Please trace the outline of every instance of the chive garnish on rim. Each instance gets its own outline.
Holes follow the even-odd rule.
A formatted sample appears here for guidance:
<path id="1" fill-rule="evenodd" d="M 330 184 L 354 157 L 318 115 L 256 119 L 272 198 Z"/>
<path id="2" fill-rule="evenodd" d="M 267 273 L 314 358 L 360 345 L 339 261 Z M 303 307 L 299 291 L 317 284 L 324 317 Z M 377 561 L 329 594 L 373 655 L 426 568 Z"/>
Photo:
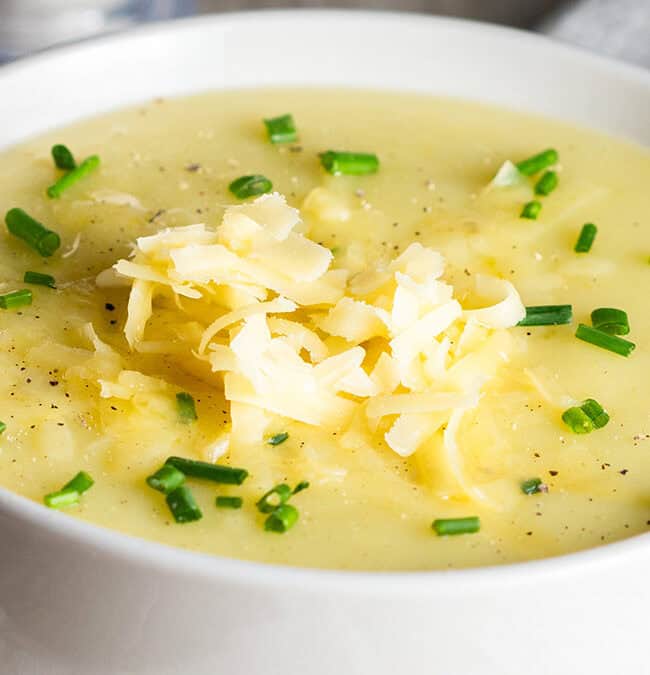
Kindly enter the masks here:
<path id="1" fill-rule="evenodd" d="M 8 229 L 11 234 L 21 239 L 42 256 L 47 257 L 51 256 L 60 246 L 60 236 L 55 232 L 50 230 L 34 219 L 23 210 L 19 208 L 12 208 L 7 213 L 5 217 L 5 222 Z"/>
<path id="2" fill-rule="evenodd" d="M 32 303 L 32 292 L 28 289 L 23 289 L 0 295 L 0 308 L 5 309 L 16 309 L 33 304 Z"/>
<path id="3" fill-rule="evenodd" d="M 175 467 L 169 464 L 165 464 L 153 474 L 146 478 L 147 484 L 152 488 L 165 494 L 169 494 L 182 485 L 185 481 L 185 475 Z"/>
<path id="4" fill-rule="evenodd" d="M 474 533 L 480 531 L 480 519 L 476 516 L 471 517 L 440 519 L 433 520 L 432 529 L 440 536 L 444 536 L 464 534 Z"/>
<path id="5" fill-rule="evenodd" d="M 587 223 L 583 225 L 577 241 L 574 247 L 574 251 L 577 253 L 588 253 L 591 249 L 597 233 L 597 228 L 595 224 L 591 223 Z"/>
<path id="6" fill-rule="evenodd" d="M 630 330 L 628 317 L 625 311 L 614 308 L 604 308 L 594 309 L 591 314 L 591 319 L 593 327 L 606 333 L 614 335 L 624 335 L 629 334 Z"/>
<path id="7" fill-rule="evenodd" d="M 540 201 L 536 200 L 533 200 L 528 202 L 524 205 L 520 214 L 520 218 L 535 220 L 538 216 L 542 209 L 542 205 Z"/>
<path id="8" fill-rule="evenodd" d="M 584 324 L 579 324 L 575 334 L 577 338 L 593 345 L 628 358 L 636 347 L 635 343 Z"/>
<path id="9" fill-rule="evenodd" d="M 56 283 L 54 277 L 48 274 L 30 271 L 26 271 L 24 274 L 23 281 L 31 284 L 45 286 L 54 289 L 56 288 Z"/>
<path id="10" fill-rule="evenodd" d="M 196 410 L 194 398 L 188 392 L 180 392 L 176 394 L 177 408 L 180 421 L 187 424 L 196 421 L 198 417 Z"/>
<path id="11" fill-rule="evenodd" d="M 184 523 L 196 521 L 202 518 L 202 513 L 188 487 L 182 485 L 174 490 L 166 496 L 166 501 L 174 518 L 177 523 Z"/>
<path id="12" fill-rule="evenodd" d="M 284 533 L 293 527 L 299 518 L 299 513 L 296 508 L 289 504 L 282 504 L 275 509 L 267 518 L 264 525 L 265 531 L 280 533 Z"/>
<path id="13" fill-rule="evenodd" d="M 270 192 L 273 187 L 271 181 L 263 175 L 246 175 L 236 179 L 229 184 L 229 189 L 232 194 L 239 199 L 245 199 L 252 196 L 258 196 Z"/>
<path id="14" fill-rule="evenodd" d="M 541 306 L 526 306 L 526 316 L 516 325 L 523 326 L 563 325 L 571 323 L 573 317 L 572 312 L 572 305 L 545 305 Z"/>
<path id="15" fill-rule="evenodd" d="M 548 149 L 515 164 L 519 172 L 527 176 L 531 176 L 558 162 L 558 154 L 556 150 L 552 149 Z"/>
<path id="16" fill-rule="evenodd" d="M 267 130 L 269 139 L 273 144 L 292 142 L 297 141 L 297 133 L 294 120 L 292 114 L 286 114 L 273 118 L 269 118 L 263 120 Z"/>
<path id="17" fill-rule="evenodd" d="M 87 158 L 80 164 L 57 180 L 54 184 L 47 188 L 47 195 L 51 198 L 59 198 L 68 189 L 80 180 L 98 168 L 100 164 L 100 159 L 96 154 Z"/>
<path id="18" fill-rule="evenodd" d="M 238 509 L 242 507 L 243 503 L 243 498 L 236 496 L 217 496 L 215 501 L 216 507 L 221 508 Z"/>
<path id="19" fill-rule="evenodd" d="M 187 476 L 209 480 L 217 483 L 241 485 L 248 475 L 248 471 L 244 469 L 221 465 L 213 464 L 201 461 L 172 456 L 167 459 L 165 463 L 174 467 Z"/>
<path id="20" fill-rule="evenodd" d="M 322 166 L 328 172 L 334 175 L 367 175 L 377 173 L 379 166 L 379 160 L 376 154 L 370 153 L 359 153 L 335 151 L 330 150 L 319 154 Z"/>
<path id="21" fill-rule="evenodd" d="M 542 196 L 546 196 L 555 190 L 558 184 L 558 177 L 556 171 L 546 171 L 536 183 L 534 188 L 535 194 Z"/>
<path id="22" fill-rule="evenodd" d="M 64 144 L 56 144 L 51 149 L 51 153 L 54 161 L 57 168 L 69 171 L 75 169 L 77 164 L 71 151 Z"/>
<path id="23" fill-rule="evenodd" d="M 288 432 L 283 432 L 274 435 L 267 440 L 267 444 L 272 446 L 276 446 L 281 444 L 285 442 L 289 437 Z"/>

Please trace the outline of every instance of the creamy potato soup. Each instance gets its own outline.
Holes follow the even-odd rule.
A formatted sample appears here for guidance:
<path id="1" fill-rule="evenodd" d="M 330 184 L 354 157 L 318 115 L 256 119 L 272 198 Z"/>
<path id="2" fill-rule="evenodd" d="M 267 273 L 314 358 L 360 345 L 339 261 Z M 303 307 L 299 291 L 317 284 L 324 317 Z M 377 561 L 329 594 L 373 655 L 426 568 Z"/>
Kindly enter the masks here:
<path id="1" fill-rule="evenodd" d="M 193 550 L 265 562 L 328 568 L 401 570 L 459 568 L 527 560 L 584 549 L 647 531 L 650 522 L 650 327 L 646 295 L 650 280 L 650 156 L 641 148 L 559 123 L 471 103 L 406 95 L 350 91 L 278 90 L 213 93 L 177 100 L 162 99 L 72 125 L 6 151 L 0 158 L 0 207 L 6 219 L 0 239 L 0 485 L 63 513 L 122 532 Z"/>

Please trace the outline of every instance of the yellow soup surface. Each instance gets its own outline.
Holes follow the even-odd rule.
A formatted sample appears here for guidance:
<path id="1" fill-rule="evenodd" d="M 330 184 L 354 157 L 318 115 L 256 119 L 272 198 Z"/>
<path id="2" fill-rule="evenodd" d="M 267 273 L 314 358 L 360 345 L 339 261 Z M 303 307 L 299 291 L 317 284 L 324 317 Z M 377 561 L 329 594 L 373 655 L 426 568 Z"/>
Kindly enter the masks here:
<path id="1" fill-rule="evenodd" d="M 237 558 L 311 567 L 396 570 L 458 568 L 514 562 L 572 552 L 645 532 L 650 524 L 650 321 L 645 290 L 650 288 L 650 155 L 642 148 L 557 122 L 466 102 L 387 93 L 315 90 L 214 92 L 177 100 L 159 100 L 75 124 L 4 152 L 0 157 L 0 212 L 19 207 L 61 236 L 61 248 L 44 258 L 4 228 L 0 237 L 0 295 L 24 288 L 32 290 L 33 304 L 0 311 L 0 419 L 7 427 L 0 436 L 0 485 L 39 502 L 83 469 L 96 481 L 65 513 L 115 530 L 180 547 Z M 241 203 L 227 188 L 238 176 L 262 174 L 301 216 L 291 236 L 296 250 L 273 269 L 274 280 L 289 271 L 299 279 L 279 292 L 274 281 L 255 285 L 234 274 L 229 284 L 153 278 L 142 282 L 105 272 L 119 261 L 166 266 L 135 244 L 137 238 L 188 225 L 205 224 L 200 234 L 216 252 L 226 208 Z M 298 408 L 317 408 L 327 395 L 334 409 L 311 423 L 285 406 L 274 381 L 234 402 L 225 398 L 223 385 L 246 392 L 256 359 L 229 366 L 236 338 L 268 325 L 278 348 L 275 364 L 290 388 L 294 370 L 311 374 L 325 356 L 361 354 L 354 376 L 336 395 L 320 388 L 285 392 Z M 397 350 L 396 328 L 386 327 L 400 287 L 405 294 L 419 273 L 421 283 L 413 293 L 450 293 L 457 316 L 441 338 L 419 346 L 400 382 L 373 376 L 379 354 Z M 250 476 L 240 485 L 225 485 L 190 477 L 186 482 L 204 516 L 196 522 L 176 524 L 162 495 L 144 482 L 171 455 L 245 468 Z M 572 305 L 572 323 L 554 326 L 490 326 L 464 312 L 497 302 L 476 286 L 477 278 L 508 281 L 523 305 Z M 599 306 L 626 310 L 635 350 L 626 358 L 575 338 L 576 328 Z M 542 171 L 504 187 L 490 183 L 504 161 L 518 162 L 547 148 L 557 149 L 557 188 L 545 197 L 533 193 Z M 300 515 L 286 533 L 269 532 L 255 502 L 275 484 L 309 481 L 309 487 L 288 499 Z M 98 154 L 101 166 L 51 200 L 45 189 L 61 176 L 49 153 L 53 143 L 66 143 L 78 160 Z M 324 170 L 318 154 L 330 150 L 377 153 L 380 169 L 372 175 L 333 175 Z M 452 365 L 473 354 L 482 361 L 462 383 L 464 399 L 443 412 L 417 407 L 431 391 L 454 394 L 459 381 L 448 376 Z M 293 294 L 319 298 L 256 317 L 236 316 L 202 346 L 207 326 L 227 313 Z M 564 411 L 596 399 L 611 417 L 605 426 L 578 435 L 561 419 Z M 254 218 L 231 227 L 229 250 L 253 260 L 261 231 Z M 295 142 L 271 144 L 262 120 L 291 112 L 299 134 Z M 406 250 L 442 254 L 445 269 L 438 281 L 428 268 L 415 273 L 401 256 Z M 435 519 L 480 517 L 480 532 L 440 537 L 431 527 Z M 409 452 L 396 452 L 389 432 L 399 417 L 418 438 Z M 151 316 L 125 333 L 127 314 L 136 312 L 136 293 L 152 296 Z M 378 404 L 420 391 L 413 410 L 375 413 Z M 583 224 L 596 223 L 597 236 L 589 253 L 573 251 Z M 194 396 L 198 420 L 180 420 L 175 393 Z M 25 270 L 53 275 L 57 289 L 23 282 Z M 216 508 L 216 496 L 241 496 L 241 509 Z M 543 206 L 536 219 L 520 218 L 523 205 L 535 199 Z M 352 309 L 340 321 L 331 314 L 342 293 Z M 525 495 L 520 483 L 537 477 L 542 491 Z M 321 300 L 322 278 L 333 279 L 332 301 Z M 329 277 L 316 277 L 317 260 L 325 260 Z M 201 256 L 185 242 L 186 265 Z M 265 229 L 265 247 L 284 238 Z M 418 317 L 437 306 L 429 295 Z M 225 263 L 213 262 L 213 273 L 224 273 Z M 282 350 L 298 343 L 287 361 Z"/>

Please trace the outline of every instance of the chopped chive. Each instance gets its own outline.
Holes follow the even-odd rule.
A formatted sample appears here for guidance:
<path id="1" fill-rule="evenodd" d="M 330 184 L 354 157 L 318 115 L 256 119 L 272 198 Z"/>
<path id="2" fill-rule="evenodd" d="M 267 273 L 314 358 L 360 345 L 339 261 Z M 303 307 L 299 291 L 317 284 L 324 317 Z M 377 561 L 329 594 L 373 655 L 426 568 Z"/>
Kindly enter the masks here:
<path id="1" fill-rule="evenodd" d="M 6 430 L 7 426 L 5 422 L 0 421 L 0 434 L 1 434 Z"/>
<path id="2" fill-rule="evenodd" d="M 278 484 L 263 495 L 256 504 L 258 510 L 262 513 L 270 513 L 282 505 L 292 496 L 293 492 L 289 485 L 285 484 Z"/>
<path id="3" fill-rule="evenodd" d="M 73 155 L 69 149 L 64 144 L 56 144 L 51 149 L 51 153 L 54 161 L 57 168 L 69 171 L 75 169 L 77 165 Z"/>
<path id="4" fill-rule="evenodd" d="M 601 428 L 607 425 L 610 420 L 610 416 L 596 400 L 592 399 L 586 399 L 581 405 L 580 407 L 589 417 L 592 421 L 594 428 L 597 429 Z"/>
<path id="5" fill-rule="evenodd" d="M 230 183 L 229 188 L 230 192 L 234 194 L 239 199 L 245 199 L 252 196 L 262 195 L 271 191 L 273 186 L 270 180 L 264 176 L 260 175 L 247 175 L 239 178 Z"/>
<path id="6" fill-rule="evenodd" d="M 308 481 L 300 481 L 295 487 L 292 492 L 293 496 L 294 495 L 310 487 L 310 482 Z"/>
<path id="7" fill-rule="evenodd" d="M 243 498 L 236 496 L 216 496 L 216 506 L 219 508 L 223 508 L 238 509 L 242 507 L 243 503 Z"/>
<path id="8" fill-rule="evenodd" d="M 591 327 L 584 324 L 579 324 L 575 335 L 579 339 L 622 356 L 628 357 L 636 347 L 635 343 Z"/>
<path id="9" fill-rule="evenodd" d="M 12 208 L 6 213 L 5 220 L 6 225 L 10 233 L 21 239 L 41 255 L 45 257 L 51 256 L 60 246 L 60 238 L 58 234 L 48 229 L 31 217 L 23 210 L 19 208 Z"/>
<path id="10" fill-rule="evenodd" d="M 580 406 L 574 406 L 563 412 L 562 419 L 569 428 L 576 434 L 581 434 L 590 433 L 594 428 L 593 420 L 591 418 Z"/>
<path id="11" fill-rule="evenodd" d="M 622 310 L 614 308 L 597 308 L 591 312 L 591 319 L 593 327 L 609 334 L 618 335 L 625 335 L 630 332 L 629 321 L 626 312 Z"/>
<path id="12" fill-rule="evenodd" d="M 88 490 L 94 483 L 94 481 L 90 475 L 86 472 L 80 471 L 67 483 L 64 486 L 61 491 L 71 490 L 81 494 Z"/>
<path id="13" fill-rule="evenodd" d="M 519 172 L 527 176 L 531 176 L 558 162 L 558 154 L 556 150 L 552 149 L 547 149 L 547 150 L 521 161 L 516 164 L 516 166 Z"/>
<path id="14" fill-rule="evenodd" d="M 44 504 L 50 508 L 59 508 L 67 506 L 74 505 L 79 503 L 79 493 L 73 490 L 61 490 L 49 494 L 44 497 Z"/>
<path id="15" fill-rule="evenodd" d="M 554 171 L 546 171 L 537 182 L 534 188 L 535 194 L 543 196 L 547 196 L 554 191 L 558 184 L 558 174 Z"/>
<path id="16" fill-rule="evenodd" d="M 476 516 L 471 517 L 442 519 L 433 520 L 432 527 L 439 536 L 455 535 L 473 533 L 480 531 L 480 519 Z"/>
<path id="17" fill-rule="evenodd" d="M 577 253 L 588 253 L 591 249 L 597 233 L 597 228 L 595 224 L 591 223 L 585 223 L 582 228 L 577 241 L 574 247 L 574 251 Z"/>
<path id="18" fill-rule="evenodd" d="M 524 205 L 520 214 L 520 218 L 535 220 L 538 216 L 542 209 L 542 205 L 540 201 L 536 200 L 533 200 L 528 202 Z"/>
<path id="19" fill-rule="evenodd" d="M 194 398 L 188 392 L 180 392 L 176 394 L 177 407 L 179 418 L 183 423 L 190 423 L 196 421 L 198 417 L 196 410 Z"/>
<path id="20" fill-rule="evenodd" d="M 299 516 L 298 510 L 290 504 L 282 504 L 275 509 L 267 518 L 264 526 L 266 531 L 280 533 L 284 533 L 293 527 L 297 521 Z"/>
<path id="21" fill-rule="evenodd" d="M 81 494 L 89 489 L 94 483 L 92 477 L 84 471 L 80 471 L 59 490 L 51 493 L 44 497 L 44 503 L 51 508 L 59 508 L 70 505 L 77 504 Z"/>
<path id="22" fill-rule="evenodd" d="M 58 198 L 68 189 L 80 180 L 98 168 L 100 164 L 100 160 L 98 156 L 94 155 L 87 158 L 76 167 L 65 174 L 54 184 L 47 188 L 47 195 L 51 198 Z"/>
<path id="23" fill-rule="evenodd" d="M 541 306 L 526 306 L 526 316 L 516 325 L 523 326 L 532 326 L 555 325 L 569 324 L 572 320 L 572 305 L 545 305 Z"/>
<path id="24" fill-rule="evenodd" d="M 202 518 L 202 513 L 188 487 L 182 485 L 167 495 L 166 500 L 174 519 L 178 523 L 183 523 L 196 521 Z"/>
<path id="25" fill-rule="evenodd" d="M 166 463 L 176 468 L 187 476 L 206 479 L 217 483 L 241 485 L 248 475 L 248 471 L 244 469 L 221 465 L 213 464 L 201 461 L 172 456 L 167 459 Z"/>
<path id="26" fill-rule="evenodd" d="M 365 175 L 377 173 L 379 166 L 379 160 L 376 154 L 368 153 L 358 153 L 334 151 L 330 150 L 319 154 L 322 166 L 328 172 L 334 175 Z"/>
<path id="27" fill-rule="evenodd" d="M 522 482 L 520 486 L 521 490 L 524 494 L 529 495 L 535 494 L 543 491 L 543 481 L 539 478 L 532 478 Z"/>
<path id="28" fill-rule="evenodd" d="M 183 484 L 185 480 L 185 475 L 175 467 L 169 464 L 165 464 L 153 474 L 146 478 L 147 484 L 152 488 L 165 494 L 172 492 Z"/>
<path id="29" fill-rule="evenodd" d="M 27 289 L 22 289 L 17 291 L 11 292 L 0 296 L 0 308 L 7 309 L 16 309 L 22 307 L 27 306 L 32 304 L 32 292 Z"/>
<path id="30" fill-rule="evenodd" d="M 267 130 L 269 139 L 273 144 L 282 143 L 293 142 L 297 140 L 297 134 L 294 120 L 291 114 L 286 114 L 278 117 L 263 120 Z"/>
<path id="31" fill-rule="evenodd" d="M 30 271 L 25 271 L 23 281 L 30 284 L 46 286 L 50 288 L 56 288 L 56 283 L 54 277 L 48 274 Z"/>
<path id="32" fill-rule="evenodd" d="M 281 444 L 285 442 L 289 437 L 288 432 L 283 432 L 275 435 L 269 438 L 267 442 L 269 445 L 276 446 Z"/>

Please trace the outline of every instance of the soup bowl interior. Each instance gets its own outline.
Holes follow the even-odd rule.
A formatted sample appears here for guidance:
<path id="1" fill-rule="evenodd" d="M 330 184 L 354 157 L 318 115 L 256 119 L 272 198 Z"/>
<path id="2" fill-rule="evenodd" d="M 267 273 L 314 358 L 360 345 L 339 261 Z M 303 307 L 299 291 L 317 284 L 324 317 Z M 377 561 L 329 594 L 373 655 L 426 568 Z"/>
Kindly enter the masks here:
<path id="1" fill-rule="evenodd" d="M 0 488 L 0 651 L 9 672 L 77 673 L 278 672 L 321 674 L 406 671 L 507 675 L 525 668 L 532 675 L 549 672 L 549 661 L 530 657 L 553 645 L 554 660 L 570 672 L 578 668 L 600 673 L 641 663 L 648 591 L 645 576 L 650 557 L 648 536 L 553 560 L 457 572 L 375 573 L 302 570 L 225 559 L 182 551 L 109 532 L 53 512 Z M 279 86 L 344 87 L 418 92 L 471 99 L 560 118 L 650 145 L 650 76 L 645 72 L 594 57 L 525 33 L 461 21 L 386 13 L 281 11 L 219 16 L 167 24 L 48 52 L 0 70 L 0 148 L 87 116 L 151 99 L 213 89 Z M 592 640 L 606 629 L 607 640 Z"/>

